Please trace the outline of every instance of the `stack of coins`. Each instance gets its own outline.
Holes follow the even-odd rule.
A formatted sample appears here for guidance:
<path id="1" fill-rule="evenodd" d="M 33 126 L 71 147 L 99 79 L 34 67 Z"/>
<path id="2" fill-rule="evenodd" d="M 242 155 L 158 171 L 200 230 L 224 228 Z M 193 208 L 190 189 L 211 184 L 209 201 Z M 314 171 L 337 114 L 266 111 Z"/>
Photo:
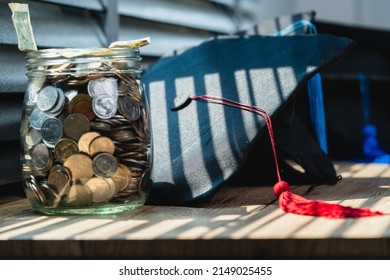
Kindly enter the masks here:
<path id="1" fill-rule="evenodd" d="M 87 64 L 90 73 L 105 73 L 103 74 L 81 74 L 76 71 L 66 71 L 70 69 L 82 69 L 84 65 L 65 63 L 61 65 L 46 66 L 45 72 L 51 75 L 30 77 L 26 95 L 27 99 L 22 136 L 24 148 L 23 167 L 27 196 L 34 205 L 53 208 L 74 208 L 125 203 L 145 199 L 148 191 L 151 165 L 150 146 L 150 129 L 148 124 L 147 111 L 141 94 L 142 88 L 137 77 L 125 73 L 108 64 L 100 63 Z"/>

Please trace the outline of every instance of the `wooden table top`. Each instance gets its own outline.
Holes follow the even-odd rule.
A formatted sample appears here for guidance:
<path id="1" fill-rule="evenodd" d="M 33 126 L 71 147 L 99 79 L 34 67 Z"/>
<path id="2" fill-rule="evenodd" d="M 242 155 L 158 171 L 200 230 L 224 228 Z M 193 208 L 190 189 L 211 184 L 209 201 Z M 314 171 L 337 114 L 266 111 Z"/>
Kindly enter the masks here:
<path id="1" fill-rule="evenodd" d="M 26 199 L 19 195 L 0 193 L 0 259 L 216 259 L 255 259 L 349 259 L 390 258 L 390 216 L 336 220 L 282 213 L 270 187 L 223 187 L 208 201 L 192 206 L 161 206 L 147 205 L 138 211 L 118 215 L 100 216 L 46 216 L 32 212 Z M 306 195 L 309 186 L 293 186 L 292 191 L 311 199 L 318 199 L 355 207 L 369 207 L 375 210 L 390 213 L 390 165 L 380 164 L 360 164 L 344 162 L 335 164 L 338 173 L 344 178 L 333 186 L 319 186 Z"/>

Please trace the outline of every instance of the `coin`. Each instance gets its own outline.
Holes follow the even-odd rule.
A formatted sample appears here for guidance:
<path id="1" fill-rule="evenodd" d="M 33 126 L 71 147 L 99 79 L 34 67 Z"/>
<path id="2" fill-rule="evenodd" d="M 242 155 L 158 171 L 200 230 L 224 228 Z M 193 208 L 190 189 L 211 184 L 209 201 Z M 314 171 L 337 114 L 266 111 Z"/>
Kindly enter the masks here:
<path id="1" fill-rule="evenodd" d="M 64 94 L 66 98 L 66 99 L 69 103 L 68 106 L 70 105 L 70 101 L 77 96 L 78 96 L 78 91 L 76 90 L 68 90 L 70 91 L 66 91 Z"/>
<path id="2" fill-rule="evenodd" d="M 125 95 L 130 93 L 132 89 L 132 86 L 124 81 L 122 80 L 120 80 L 118 88 L 118 93 L 121 95 Z"/>
<path id="3" fill-rule="evenodd" d="M 122 125 L 122 122 L 119 120 L 113 119 L 109 118 L 111 119 L 96 119 L 96 121 L 103 123 L 105 123 L 111 126 Z"/>
<path id="4" fill-rule="evenodd" d="M 67 84 L 73 86 L 80 86 L 88 83 L 89 81 L 89 79 L 72 79 L 68 81 Z"/>
<path id="5" fill-rule="evenodd" d="M 54 144 L 56 142 L 60 139 L 61 139 L 63 132 L 63 126 L 61 122 L 61 121 L 55 118 L 49 118 L 42 124 L 41 131 L 42 139 L 48 143 L 50 144 Z"/>
<path id="6" fill-rule="evenodd" d="M 117 172 L 110 178 L 113 179 L 117 188 L 117 192 L 122 190 L 125 189 L 130 182 L 132 178 L 132 173 L 129 169 L 128 167 L 123 164 L 118 164 Z"/>
<path id="7" fill-rule="evenodd" d="M 86 133 L 85 133 L 79 138 L 78 143 L 78 148 L 80 152 L 83 152 L 89 154 L 89 148 L 91 141 L 100 136 L 100 134 L 96 132 L 88 132 Z"/>
<path id="8" fill-rule="evenodd" d="M 29 119 L 30 124 L 34 129 L 41 130 L 41 129 L 43 122 L 49 118 L 51 118 L 50 117 L 37 107 L 31 112 Z"/>
<path id="9" fill-rule="evenodd" d="M 26 189 L 25 187 L 26 195 L 30 200 L 34 200 L 32 204 L 38 204 L 45 205 L 46 203 L 46 198 L 42 190 L 38 189 L 36 184 L 31 182 L 28 182 Z"/>
<path id="10" fill-rule="evenodd" d="M 108 124 L 100 122 L 94 121 L 90 123 L 92 129 L 98 130 L 101 131 L 111 131 L 111 126 Z"/>
<path id="11" fill-rule="evenodd" d="M 141 113 L 140 108 L 138 104 L 132 101 L 132 99 L 128 96 L 124 96 L 126 97 L 120 97 L 118 102 L 119 102 L 118 110 L 129 120 L 132 121 L 139 119 Z"/>
<path id="12" fill-rule="evenodd" d="M 80 93 L 76 95 L 70 100 L 70 101 L 68 105 L 68 111 L 70 114 L 74 113 L 74 108 L 77 104 L 81 102 L 85 102 L 92 103 L 92 96 L 91 98 L 88 94 Z"/>
<path id="13" fill-rule="evenodd" d="M 89 131 L 90 129 L 90 124 L 88 118 L 83 115 L 84 114 L 74 113 L 76 114 L 72 114 L 65 118 L 64 123 L 64 131 L 67 136 L 75 140 L 79 139 L 81 135 Z"/>
<path id="14" fill-rule="evenodd" d="M 110 182 L 103 178 L 99 178 L 95 177 L 96 178 L 92 178 L 87 182 L 85 184 L 90 190 L 92 193 L 92 202 L 96 203 L 100 203 L 105 202 L 109 200 L 114 196 L 115 192 L 115 184 L 110 183 Z"/>
<path id="15" fill-rule="evenodd" d="M 102 78 L 97 79 L 93 80 L 90 80 L 87 87 L 88 93 L 91 97 L 96 98 L 102 95 L 108 95 L 112 97 L 114 97 L 115 100 L 118 95 L 118 89 L 117 80 L 114 78 L 110 77 L 108 78 L 104 77 Z"/>
<path id="16" fill-rule="evenodd" d="M 74 207 L 81 207 L 90 205 L 92 201 L 92 193 L 90 189 L 84 185 L 82 184 L 74 184 L 70 187 L 69 191 L 64 200 L 64 203 Z"/>
<path id="17" fill-rule="evenodd" d="M 39 185 L 37 185 L 37 189 L 41 190 L 45 197 L 45 201 L 44 205 L 46 206 L 53 207 L 57 207 L 60 201 L 60 197 L 56 191 L 57 190 L 52 189 L 46 182 L 43 182 Z"/>
<path id="18" fill-rule="evenodd" d="M 103 136 L 99 136 L 99 137 L 94 138 L 91 142 L 89 146 L 89 153 L 90 155 L 94 155 L 98 153 L 102 153 L 105 152 L 110 154 L 114 154 L 115 150 L 115 146 L 111 139 L 107 137 Z"/>
<path id="19" fill-rule="evenodd" d="M 32 77 L 34 78 L 30 78 L 27 89 L 27 93 L 30 101 L 34 103 L 36 103 L 38 98 L 38 93 L 39 91 L 43 86 L 45 82 L 46 78 L 44 77 Z"/>
<path id="20" fill-rule="evenodd" d="M 121 131 L 116 131 L 111 133 L 111 137 L 114 138 L 112 139 L 120 142 L 125 142 L 135 140 L 137 139 L 134 134 L 133 132 L 126 130 L 119 130 Z"/>
<path id="21" fill-rule="evenodd" d="M 76 154 L 68 157 L 65 161 L 63 165 L 65 167 L 70 171 L 73 182 L 77 179 L 86 178 L 90 178 L 94 175 L 92 167 L 92 161 L 87 155 L 81 154 Z"/>
<path id="22" fill-rule="evenodd" d="M 84 115 L 88 118 L 89 121 L 93 120 L 96 116 L 92 108 L 92 103 L 90 102 L 84 101 L 80 101 L 74 106 L 73 113 L 80 113 Z"/>
<path id="23" fill-rule="evenodd" d="M 48 182 L 50 186 L 54 189 L 59 196 L 61 196 L 67 193 L 70 187 L 71 181 L 70 177 L 67 173 L 67 172 L 63 171 L 64 167 L 58 165 L 51 168 L 48 178 Z"/>
<path id="24" fill-rule="evenodd" d="M 110 188 L 113 192 L 110 195 L 109 201 L 110 200 L 117 194 L 118 190 L 118 189 L 113 179 L 111 178 L 105 178 L 105 179 L 108 183 Z"/>
<path id="25" fill-rule="evenodd" d="M 100 118 L 104 119 L 108 119 L 115 115 L 117 110 L 117 103 L 116 99 L 109 95 L 101 95 L 93 99 L 92 104 L 92 108 L 95 114 Z"/>
<path id="26" fill-rule="evenodd" d="M 51 86 L 47 86 L 42 89 L 39 92 L 37 100 L 37 105 L 39 109 L 43 111 L 47 111 L 53 108 L 56 104 L 59 97 L 59 93 L 55 87 Z"/>
<path id="27" fill-rule="evenodd" d="M 52 164 L 52 157 L 50 152 L 46 146 L 44 144 L 40 143 L 33 147 L 31 153 L 31 163 L 33 168 L 38 171 L 43 172 L 49 170 Z"/>
<path id="28" fill-rule="evenodd" d="M 112 177 L 116 172 L 117 170 L 118 164 L 116 159 L 112 154 L 108 153 L 101 153 L 94 157 L 92 165 L 93 170 L 95 175 L 99 177 L 108 178 Z"/>
<path id="29" fill-rule="evenodd" d="M 56 143 L 54 147 L 54 154 L 57 160 L 61 162 L 62 163 L 69 157 L 78 153 L 79 149 L 77 144 L 74 140 L 67 138 L 63 138 L 56 142 Z"/>
<path id="30" fill-rule="evenodd" d="M 48 111 L 46 111 L 46 115 L 47 114 L 50 116 L 58 116 L 62 111 L 64 107 L 66 99 L 64 92 L 59 88 L 57 88 L 58 94 L 59 95 L 58 100 L 56 104 L 53 108 Z"/>
<path id="31" fill-rule="evenodd" d="M 40 131 L 37 130 L 32 127 L 31 126 L 26 134 L 25 139 L 25 143 L 30 146 L 34 146 L 39 143 L 42 139 L 42 135 L 41 135 Z"/>

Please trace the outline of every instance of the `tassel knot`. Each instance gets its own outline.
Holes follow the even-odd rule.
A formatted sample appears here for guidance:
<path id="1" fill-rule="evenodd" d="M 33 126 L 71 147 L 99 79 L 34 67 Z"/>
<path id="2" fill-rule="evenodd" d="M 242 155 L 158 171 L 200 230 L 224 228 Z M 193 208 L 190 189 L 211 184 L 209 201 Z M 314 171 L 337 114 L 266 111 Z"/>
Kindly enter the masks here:
<path id="1" fill-rule="evenodd" d="M 279 198 L 282 193 L 285 192 L 290 192 L 290 185 L 285 181 L 278 181 L 274 186 L 274 193 L 277 198 Z"/>

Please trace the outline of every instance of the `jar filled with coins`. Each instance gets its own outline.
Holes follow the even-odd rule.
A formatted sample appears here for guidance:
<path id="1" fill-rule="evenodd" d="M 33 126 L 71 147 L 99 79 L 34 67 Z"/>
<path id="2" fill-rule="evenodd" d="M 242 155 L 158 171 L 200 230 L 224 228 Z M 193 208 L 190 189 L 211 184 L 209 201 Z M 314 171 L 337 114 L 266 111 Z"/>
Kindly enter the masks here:
<path id="1" fill-rule="evenodd" d="M 123 212 L 139 208 L 145 203 L 151 184 L 150 176 L 152 167 L 151 136 L 149 110 L 140 79 L 141 69 L 140 49 L 126 48 L 97 49 L 51 49 L 27 52 L 27 66 L 28 85 L 25 95 L 21 131 L 23 178 L 25 193 L 33 209 L 39 212 L 51 215 L 82 214 L 106 214 Z"/>

